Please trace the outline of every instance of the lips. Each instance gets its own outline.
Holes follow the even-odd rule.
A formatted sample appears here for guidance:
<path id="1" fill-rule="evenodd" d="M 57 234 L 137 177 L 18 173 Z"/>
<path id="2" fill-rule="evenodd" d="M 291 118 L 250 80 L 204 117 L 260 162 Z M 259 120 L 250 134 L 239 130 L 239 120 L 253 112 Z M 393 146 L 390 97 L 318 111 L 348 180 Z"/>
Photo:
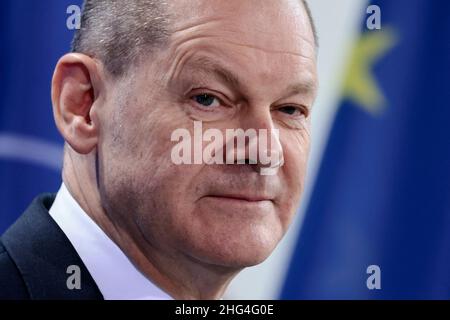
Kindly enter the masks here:
<path id="1" fill-rule="evenodd" d="M 275 198 L 262 193 L 243 191 L 230 192 L 222 190 L 215 190 L 215 192 L 210 192 L 199 199 L 198 205 L 210 215 L 212 214 L 216 214 L 230 218 L 235 216 L 259 219 L 264 216 L 270 215 L 276 213 L 276 207 Z"/>
<path id="2" fill-rule="evenodd" d="M 274 205 L 282 194 L 282 184 L 278 176 L 272 176 L 268 177 L 260 176 L 258 172 L 235 174 L 232 172 L 226 172 L 226 174 L 217 175 L 213 175 L 206 181 L 199 186 L 196 191 L 198 197 L 197 200 L 204 198 L 217 202 L 227 200 L 231 203 L 252 204 L 258 204 L 263 205 L 271 203 Z"/>
<path id="3" fill-rule="evenodd" d="M 215 194 L 207 195 L 204 197 L 215 198 L 225 200 L 233 200 L 237 201 L 254 202 L 271 201 L 274 199 L 271 197 L 263 195 L 247 194 L 239 194 L 231 193 L 229 194 Z"/>

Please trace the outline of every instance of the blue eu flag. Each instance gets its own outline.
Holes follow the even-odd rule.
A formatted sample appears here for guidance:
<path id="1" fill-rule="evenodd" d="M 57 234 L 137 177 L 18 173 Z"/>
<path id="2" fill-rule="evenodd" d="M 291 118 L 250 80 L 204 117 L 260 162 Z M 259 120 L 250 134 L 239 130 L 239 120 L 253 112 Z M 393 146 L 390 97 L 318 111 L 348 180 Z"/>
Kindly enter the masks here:
<path id="1" fill-rule="evenodd" d="M 67 25 L 67 21 L 72 16 L 66 12 L 70 5 L 81 5 L 81 0 L 48 0 L 44 1 L 22 0 L 6 0 L 1 2 L 0 19 L 0 183 L 0 235 L 18 217 L 36 195 L 43 192 L 56 192 L 61 182 L 60 171 L 62 160 L 62 148 L 63 142 L 57 131 L 53 120 L 50 93 L 52 73 L 59 57 L 69 51 L 73 32 Z"/>
<path id="2" fill-rule="evenodd" d="M 281 295 L 285 299 L 450 299 L 450 18 L 450 1 L 405 0 L 401 1 L 381 0 L 372 2 L 381 9 L 381 30 L 368 30 L 365 21 L 363 31 L 353 50 L 343 88 L 343 99 L 334 122 L 310 203 Z"/>

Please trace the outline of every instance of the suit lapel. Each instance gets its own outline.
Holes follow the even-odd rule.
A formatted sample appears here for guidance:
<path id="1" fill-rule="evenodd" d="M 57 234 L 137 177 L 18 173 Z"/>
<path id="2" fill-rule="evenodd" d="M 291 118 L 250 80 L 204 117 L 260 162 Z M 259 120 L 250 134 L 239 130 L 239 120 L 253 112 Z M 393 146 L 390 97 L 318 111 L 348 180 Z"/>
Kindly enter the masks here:
<path id="1" fill-rule="evenodd" d="M 2 237 L 3 243 L 10 256 L 14 261 L 22 276 L 28 289 L 31 299 L 103 299 L 102 295 L 87 269 L 78 255 L 71 243 L 51 217 L 48 211 L 54 200 L 54 195 L 47 194 L 37 197 L 15 224 L 8 229 Z M 75 274 L 73 270 L 79 270 L 81 289 L 69 289 L 67 284 L 68 278 Z M 72 283 L 73 277 L 68 282 Z"/>

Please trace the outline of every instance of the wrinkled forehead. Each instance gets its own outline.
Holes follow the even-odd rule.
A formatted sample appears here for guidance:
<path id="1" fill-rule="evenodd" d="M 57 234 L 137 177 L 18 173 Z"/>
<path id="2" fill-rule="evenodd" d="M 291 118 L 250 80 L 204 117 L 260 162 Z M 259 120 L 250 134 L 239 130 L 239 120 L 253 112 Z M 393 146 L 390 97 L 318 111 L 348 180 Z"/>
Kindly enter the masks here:
<path id="1" fill-rule="evenodd" d="M 176 0 L 169 3 L 170 11 L 173 15 L 172 28 L 173 39 L 176 41 L 184 36 L 209 36 L 213 37 L 220 36 L 236 43 L 266 50 L 285 52 L 306 56 L 315 56 L 314 36 L 307 12 L 300 0 L 194 0 L 186 1 Z"/>

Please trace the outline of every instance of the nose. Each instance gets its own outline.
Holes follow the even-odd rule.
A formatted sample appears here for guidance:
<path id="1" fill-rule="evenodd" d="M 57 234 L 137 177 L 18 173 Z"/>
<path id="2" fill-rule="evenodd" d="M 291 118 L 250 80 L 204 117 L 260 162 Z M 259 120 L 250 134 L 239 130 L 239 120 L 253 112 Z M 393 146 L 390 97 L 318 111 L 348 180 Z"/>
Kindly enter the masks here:
<path id="1" fill-rule="evenodd" d="M 248 164 L 252 165 L 258 170 L 261 175 L 272 175 L 276 174 L 278 170 L 284 163 L 283 151 L 279 129 L 275 127 L 269 108 L 266 108 L 267 112 L 262 112 L 262 110 L 258 110 L 254 112 L 249 112 L 243 115 L 240 120 L 240 128 L 235 130 L 235 135 L 230 135 L 226 134 L 226 163 Z"/>

